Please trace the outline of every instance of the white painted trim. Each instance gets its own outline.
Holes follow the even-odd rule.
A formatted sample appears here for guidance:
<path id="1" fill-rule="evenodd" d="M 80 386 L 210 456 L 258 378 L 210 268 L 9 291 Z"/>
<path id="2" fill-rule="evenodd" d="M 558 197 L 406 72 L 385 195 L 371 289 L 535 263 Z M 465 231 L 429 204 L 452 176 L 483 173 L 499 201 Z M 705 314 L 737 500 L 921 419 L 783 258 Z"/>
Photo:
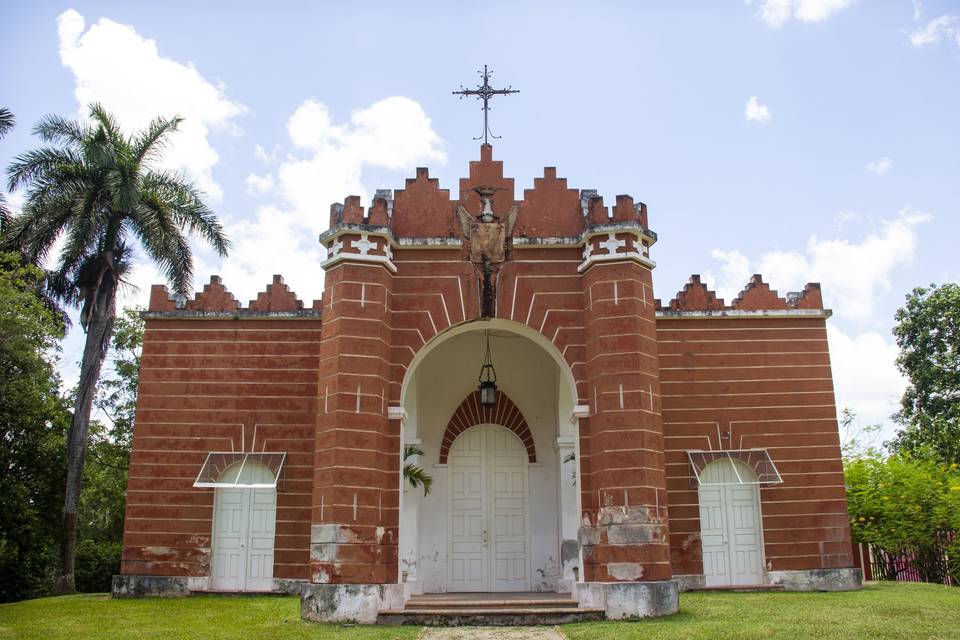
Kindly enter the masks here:
<path id="1" fill-rule="evenodd" d="M 578 268 L 577 271 L 581 273 L 585 271 L 591 266 L 596 263 L 603 262 L 631 260 L 651 269 L 656 268 L 656 262 L 642 255 L 634 249 L 631 253 L 619 253 L 602 255 L 598 255 L 591 253 Z"/>
<path id="2" fill-rule="evenodd" d="M 576 419 L 589 417 L 590 413 L 590 406 L 587 404 L 578 404 L 574 406 L 571 416 L 571 422 L 575 421 Z"/>
<path id="3" fill-rule="evenodd" d="M 407 416 L 406 410 L 401 406 L 388 406 L 388 419 L 392 420 L 399 419 L 403 423 L 405 423 Z M 419 439 L 415 442 L 419 445 Z"/>
<path id="4" fill-rule="evenodd" d="M 725 310 L 689 311 L 657 310 L 655 316 L 659 319 L 697 319 L 717 317 L 727 317 L 736 318 L 740 317 L 757 318 L 782 318 L 787 317 L 828 318 L 832 316 L 832 309 L 792 309 L 758 310 L 724 309 Z"/>
<path id="5" fill-rule="evenodd" d="M 348 260 L 352 261 L 378 263 L 382 264 L 394 274 L 397 270 L 395 264 L 386 256 L 366 254 L 340 253 L 322 262 L 319 267 L 326 270 L 340 262 Z"/>

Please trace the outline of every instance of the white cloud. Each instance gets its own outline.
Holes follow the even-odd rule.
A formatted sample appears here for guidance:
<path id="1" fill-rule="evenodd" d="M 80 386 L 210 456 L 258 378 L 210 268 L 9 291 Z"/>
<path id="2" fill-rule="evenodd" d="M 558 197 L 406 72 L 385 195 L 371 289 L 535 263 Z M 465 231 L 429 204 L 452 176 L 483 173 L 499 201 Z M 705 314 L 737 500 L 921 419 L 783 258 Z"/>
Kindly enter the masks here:
<path id="1" fill-rule="evenodd" d="M 759 102 L 756 96 L 751 96 L 746 103 L 744 114 L 747 121 L 753 121 L 763 123 L 765 123 L 769 121 L 771 117 L 768 106 Z"/>
<path id="2" fill-rule="evenodd" d="M 890 290 L 890 278 L 895 269 L 912 261 L 916 250 L 917 238 L 916 227 L 931 219 L 930 215 L 906 207 L 893 218 L 880 221 L 877 228 L 858 242 L 843 238 L 826 238 L 810 237 L 803 251 L 771 251 L 752 261 L 737 250 L 727 251 L 715 249 L 711 255 L 722 263 L 720 276 L 706 283 L 729 303 L 745 285 L 750 273 L 761 273 L 765 281 L 782 295 L 789 291 L 800 290 L 807 281 L 821 282 L 826 306 L 833 308 L 837 317 L 865 324 L 875 322 L 874 308 L 878 293 Z"/>
<path id="3" fill-rule="evenodd" d="M 958 46 L 960 46 L 960 17 L 953 15 L 943 15 L 928 22 L 926 26 L 920 29 L 913 31 L 909 36 L 911 44 L 915 47 L 919 47 L 939 43 L 943 38 L 953 39 Z"/>
<path id="4" fill-rule="evenodd" d="M 868 163 L 867 170 L 878 176 L 881 176 L 887 173 L 892 167 L 894 163 L 892 159 L 888 157 L 883 157 L 879 159 Z"/>
<path id="5" fill-rule="evenodd" d="M 261 194 L 265 194 L 273 190 L 275 185 L 273 177 L 270 173 L 263 176 L 251 173 L 245 180 L 245 184 L 247 188 L 247 193 L 252 195 Z"/>
<path id="6" fill-rule="evenodd" d="M 213 168 L 220 158 L 208 139 L 212 132 L 239 134 L 234 120 L 246 110 L 244 106 L 228 98 L 222 85 L 211 83 L 191 64 L 184 64 L 162 56 L 155 41 L 141 36 L 133 27 L 102 18 L 87 29 L 84 16 L 70 8 L 57 18 L 60 60 L 73 74 L 80 115 L 85 117 L 88 103 L 99 102 L 117 117 L 126 130 L 141 129 L 157 116 L 182 115 L 185 119 L 163 159 L 163 167 L 181 170 L 215 201 L 222 199 L 222 190 L 213 177 Z"/>
<path id="7" fill-rule="evenodd" d="M 761 0 L 758 7 L 758 16 L 771 27 L 778 28 L 782 26 L 792 18 L 802 22 L 820 22 L 851 5 L 856 0 Z"/>
<path id="8" fill-rule="evenodd" d="M 324 103 L 314 99 L 304 100 L 288 119 L 289 148 L 284 152 L 277 148 L 270 152 L 258 145 L 253 152 L 256 157 L 267 164 L 280 160 L 275 173 L 262 176 L 251 174 L 246 180 L 248 188 L 271 187 L 274 200 L 258 209 L 253 219 L 229 222 L 227 230 L 234 244 L 230 256 L 219 268 L 209 265 L 197 270 L 198 274 L 218 273 L 229 290 L 245 303 L 263 289 L 274 273 L 283 274 L 286 283 L 307 303 L 322 294 L 322 271 L 319 266 L 327 254 L 317 241 L 317 235 L 328 227 L 330 203 L 342 202 L 347 195 L 360 195 L 364 200 L 373 189 L 364 180 L 365 169 L 378 168 L 411 174 L 417 165 L 446 162 L 443 141 L 433 129 L 431 122 L 419 104 L 405 97 L 389 97 L 352 112 L 347 122 L 337 123 Z M 403 183 L 401 173 L 396 179 L 396 187 Z"/>
<path id="9" fill-rule="evenodd" d="M 894 364 L 899 351 L 894 341 L 879 333 L 871 331 L 849 335 L 832 323 L 828 323 L 827 330 L 836 399 L 839 407 L 848 407 L 856 412 L 864 425 L 878 423 L 887 425 L 882 439 L 888 439 L 895 434 L 889 418 L 898 408 L 898 404 L 907 383 Z"/>
<path id="10" fill-rule="evenodd" d="M 446 163 L 446 157 L 441 139 L 432 128 L 432 124 L 418 103 L 404 97 L 388 97 L 352 113 L 349 122 L 335 125 L 325 104 L 312 99 L 306 100 L 297 108 L 288 121 L 287 129 L 292 145 L 304 155 L 290 154 L 278 168 L 279 188 L 285 201 L 296 212 L 308 218 L 305 222 L 316 232 L 327 227 L 329 203 L 342 201 L 346 195 L 365 195 L 371 190 L 362 182 L 362 172 L 368 167 L 410 171 L 419 163 Z"/>

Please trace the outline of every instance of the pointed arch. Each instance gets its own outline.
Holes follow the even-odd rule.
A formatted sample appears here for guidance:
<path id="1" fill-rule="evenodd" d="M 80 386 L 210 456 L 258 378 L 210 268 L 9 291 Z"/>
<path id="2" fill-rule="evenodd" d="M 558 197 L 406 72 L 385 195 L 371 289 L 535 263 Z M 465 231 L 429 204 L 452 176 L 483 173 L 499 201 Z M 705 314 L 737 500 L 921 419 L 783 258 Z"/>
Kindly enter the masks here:
<path id="1" fill-rule="evenodd" d="M 482 424 L 495 424 L 508 429 L 518 436 L 526 448 L 529 462 L 536 463 L 536 456 L 533 438 L 525 418 L 520 410 L 507 395 L 500 391 L 496 391 L 496 405 L 487 409 L 481 405 L 479 391 L 472 391 L 462 402 L 450 418 L 442 439 L 439 460 L 440 464 L 446 464 L 450 448 L 458 436 L 471 427 Z"/>

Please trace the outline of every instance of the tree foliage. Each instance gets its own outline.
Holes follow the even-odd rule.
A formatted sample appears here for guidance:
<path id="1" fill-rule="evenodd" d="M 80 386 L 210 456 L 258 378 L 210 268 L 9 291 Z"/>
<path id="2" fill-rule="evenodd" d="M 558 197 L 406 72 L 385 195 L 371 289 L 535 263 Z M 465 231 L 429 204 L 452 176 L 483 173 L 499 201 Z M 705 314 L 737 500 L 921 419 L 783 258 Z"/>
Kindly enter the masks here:
<path id="1" fill-rule="evenodd" d="M 40 596 L 47 593 L 53 581 L 64 480 L 64 434 L 70 418 L 66 403 L 59 395 L 59 380 L 54 366 L 58 340 L 63 336 L 63 326 L 58 316 L 50 311 L 35 294 L 44 273 L 35 267 L 21 265 L 17 254 L 0 254 L 0 577 L 0 602 Z"/>
<path id="2" fill-rule="evenodd" d="M 425 497 L 431 493 L 433 478 L 428 472 L 412 463 L 406 461 L 411 457 L 425 455 L 420 447 L 416 445 L 405 445 L 403 453 L 403 478 L 414 488 L 423 488 Z"/>
<path id="3" fill-rule="evenodd" d="M 26 201 L 22 213 L 11 220 L 4 234 L 4 244 L 18 251 L 25 262 L 44 265 L 55 246 L 60 250 L 55 267 L 47 271 L 47 289 L 63 303 L 80 306 L 80 323 L 86 335 L 72 420 L 67 436 L 67 477 L 64 494 L 61 572 L 56 585 L 57 592 L 75 591 L 74 571 L 81 487 L 89 438 L 90 417 L 102 363 L 109 350 L 115 317 L 117 292 L 132 265 L 133 253 L 137 245 L 159 266 L 176 294 L 186 296 L 190 289 L 194 261 L 188 237 L 192 234 L 208 242 L 219 255 L 225 255 L 229 245 L 219 220 L 204 202 L 201 193 L 181 177 L 153 167 L 181 122 L 180 117 L 155 119 L 145 130 L 131 136 L 125 135 L 114 118 L 100 105 L 90 105 L 89 121 L 72 121 L 55 115 L 45 116 L 33 130 L 47 146 L 20 154 L 8 168 L 9 189 L 26 189 Z"/>
<path id="4" fill-rule="evenodd" d="M 960 463 L 960 285 L 951 283 L 927 288 L 916 288 L 906 298 L 906 305 L 896 313 L 897 325 L 893 331 L 901 351 L 896 363 L 909 382 L 901 402 L 901 409 L 894 417 L 902 427 L 892 444 L 895 450 L 916 455 L 925 450 L 934 451 L 943 462 Z"/>
<path id="5" fill-rule="evenodd" d="M 960 470 L 957 463 L 948 464 L 929 458 L 914 458 L 907 455 L 895 455 L 886 459 L 867 457 L 846 461 L 845 476 L 852 537 L 854 542 L 868 543 L 892 554 L 907 554 L 930 581 L 941 581 L 943 577 L 937 562 L 939 546 L 950 541 L 950 532 L 960 532 Z M 948 553 L 952 563 L 949 569 L 956 580 L 960 578 L 960 545 L 954 537 Z"/>
<path id="6" fill-rule="evenodd" d="M 138 386 L 144 325 L 138 308 L 129 308 L 117 317 L 108 367 L 100 384 L 95 402 L 97 419 L 91 421 L 91 437 L 89 453 L 84 470 L 84 482 L 81 494 L 79 537 L 82 543 L 122 543 L 126 488 Z"/>

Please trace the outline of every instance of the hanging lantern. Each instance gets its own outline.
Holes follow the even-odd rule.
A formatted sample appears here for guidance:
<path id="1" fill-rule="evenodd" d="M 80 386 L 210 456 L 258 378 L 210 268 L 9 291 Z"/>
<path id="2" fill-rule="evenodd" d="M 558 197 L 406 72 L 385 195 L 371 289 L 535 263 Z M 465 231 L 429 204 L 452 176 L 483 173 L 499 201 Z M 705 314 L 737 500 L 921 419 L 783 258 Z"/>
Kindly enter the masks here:
<path id="1" fill-rule="evenodd" d="M 496 380 L 496 373 L 492 362 L 489 329 L 486 333 L 486 347 L 485 358 L 478 377 L 480 398 L 482 406 L 489 409 L 496 405 L 496 393 L 497 389 Z"/>

